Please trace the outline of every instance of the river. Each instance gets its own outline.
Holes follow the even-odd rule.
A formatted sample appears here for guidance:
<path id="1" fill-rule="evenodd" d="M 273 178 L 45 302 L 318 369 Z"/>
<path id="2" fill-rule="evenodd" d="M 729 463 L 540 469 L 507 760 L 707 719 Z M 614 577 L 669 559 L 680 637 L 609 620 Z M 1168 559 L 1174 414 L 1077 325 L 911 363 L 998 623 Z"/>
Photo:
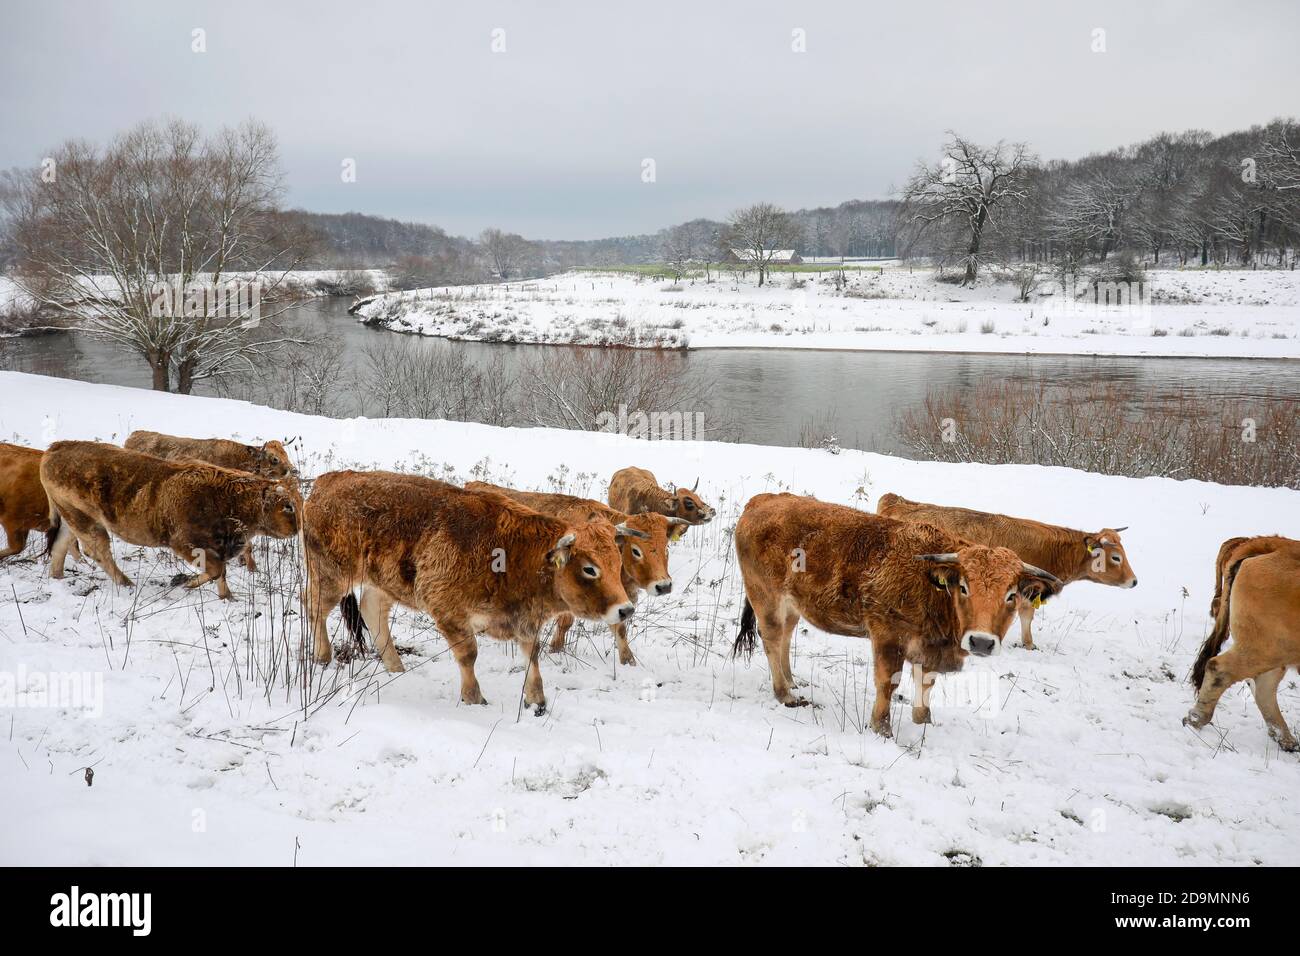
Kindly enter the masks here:
<path id="1" fill-rule="evenodd" d="M 1113 385 L 1133 397 L 1135 415 L 1140 413 L 1142 400 L 1191 395 L 1219 400 L 1300 403 L 1300 366 L 1293 362 L 1268 360 L 1132 358 L 758 349 L 703 349 L 669 355 L 687 375 L 711 382 L 715 412 L 728 421 L 742 440 L 763 444 L 796 445 L 809 423 L 835 434 L 842 445 L 896 453 L 901 451 L 889 433 L 897 411 L 918 405 L 937 386 L 963 394 L 988 381 L 1037 380 L 1061 388 L 1076 384 Z M 340 377 L 340 406 L 359 414 L 369 411 L 362 367 L 365 349 L 373 343 L 399 338 L 407 348 L 461 350 L 470 361 L 484 364 L 501 355 L 510 367 L 556 346 L 501 345 L 406 336 L 362 325 L 347 313 L 347 299 L 315 299 L 287 310 L 277 319 L 286 334 L 309 341 L 328 339 L 339 349 L 349 373 Z M 63 333 L 6 340 L 0 355 L 0 368 L 134 387 L 149 387 L 148 369 L 140 359 L 85 335 Z M 198 392 L 211 394 L 213 389 L 201 383 Z"/>

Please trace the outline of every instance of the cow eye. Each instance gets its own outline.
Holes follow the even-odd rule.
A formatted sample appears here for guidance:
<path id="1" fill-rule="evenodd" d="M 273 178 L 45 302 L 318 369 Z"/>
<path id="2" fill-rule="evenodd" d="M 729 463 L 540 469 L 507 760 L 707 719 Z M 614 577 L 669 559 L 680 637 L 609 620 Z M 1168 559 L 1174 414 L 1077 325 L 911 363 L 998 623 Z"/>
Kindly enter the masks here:
<path id="1" fill-rule="evenodd" d="M 587 565 L 582 568 L 584 575 L 590 578 L 595 579 L 599 577 L 599 570 L 595 567 L 591 565 Z"/>
<path id="2" fill-rule="evenodd" d="M 634 546 L 630 549 L 633 555 L 636 559 L 640 559 L 643 557 L 643 553 L 638 547 Z"/>
<path id="3" fill-rule="evenodd" d="M 968 596 L 969 592 L 967 584 L 963 580 L 959 584 L 960 593 L 964 596 Z"/>
<path id="4" fill-rule="evenodd" d="M 684 504 L 686 510 L 695 510 L 695 505 L 691 500 L 687 499 Z"/>
<path id="5" fill-rule="evenodd" d="M 286 514 L 293 514 L 295 509 L 293 503 L 284 503 L 283 509 Z"/>
<path id="6" fill-rule="evenodd" d="M 1007 593 L 1006 598 L 1006 603 L 1010 604 L 1014 603 L 1016 595 L 1016 591 L 1013 589 Z"/>
<path id="7" fill-rule="evenodd" d="M 1122 561 L 1121 555 L 1115 554 L 1110 557 L 1113 564 L 1120 564 Z"/>

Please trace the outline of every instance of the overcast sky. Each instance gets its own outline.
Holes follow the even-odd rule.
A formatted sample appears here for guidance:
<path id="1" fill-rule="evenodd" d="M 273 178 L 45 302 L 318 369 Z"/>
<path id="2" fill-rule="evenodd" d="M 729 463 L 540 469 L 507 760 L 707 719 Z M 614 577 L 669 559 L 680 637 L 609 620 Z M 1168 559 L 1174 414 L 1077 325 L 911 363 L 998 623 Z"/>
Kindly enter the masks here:
<path id="1" fill-rule="evenodd" d="M 738 206 L 763 198 L 793 208 L 888 196 L 920 155 L 933 156 L 948 126 L 977 139 L 1027 140 L 1043 158 L 1071 158 L 1142 139 L 1158 131 L 1200 128 L 1222 133 L 1300 111 L 1300 1 L 1192 2 L 764 2 L 721 0 L 634 2 L 322 2 L 107 2 L 43 0 L 5 8 L 0 25 L 0 167 L 35 164 L 53 144 L 71 136 L 100 141 L 144 118 L 177 115 L 213 127 L 254 116 L 270 123 L 279 138 L 292 204 L 317 211 L 359 211 L 426 222 L 466 236 L 494 224 L 537 238 L 586 238 L 649 231 L 696 216 L 721 218 Z M 343 159 L 356 162 L 356 182 L 341 181 Z M 192 52 L 194 29 L 205 30 L 206 53 Z M 646 158 L 654 159 L 655 182 L 642 182 Z M 493 30 L 503 30 L 504 52 L 493 52 Z M 1097 28 L 1104 30 L 1104 52 L 1093 52 Z M 802 29 L 806 52 L 793 51 Z"/>

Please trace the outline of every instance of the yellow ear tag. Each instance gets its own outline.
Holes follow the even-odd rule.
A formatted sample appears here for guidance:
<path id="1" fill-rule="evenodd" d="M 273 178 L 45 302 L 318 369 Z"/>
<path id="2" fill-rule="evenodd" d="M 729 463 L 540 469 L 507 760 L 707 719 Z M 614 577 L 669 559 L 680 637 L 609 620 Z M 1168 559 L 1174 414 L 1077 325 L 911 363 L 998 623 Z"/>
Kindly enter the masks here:
<path id="1" fill-rule="evenodd" d="M 558 554 L 551 558 L 554 567 L 558 569 L 564 566 L 564 561 L 562 557 Z"/>
<path id="2" fill-rule="evenodd" d="M 1041 607 L 1042 601 L 1041 595 L 1036 595 L 1031 602 L 1032 607 L 1036 609 Z"/>

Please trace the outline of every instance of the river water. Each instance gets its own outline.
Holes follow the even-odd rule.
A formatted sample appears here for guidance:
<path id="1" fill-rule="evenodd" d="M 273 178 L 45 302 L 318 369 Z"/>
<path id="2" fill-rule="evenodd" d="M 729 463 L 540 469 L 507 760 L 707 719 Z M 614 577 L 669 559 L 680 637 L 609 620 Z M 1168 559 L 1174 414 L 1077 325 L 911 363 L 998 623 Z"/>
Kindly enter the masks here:
<path id="1" fill-rule="evenodd" d="M 959 396 L 988 381 L 1044 381 L 1055 389 L 1075 385 L 1112 386 L 1133 397 L 1133 414 L 1141 414 L 1141 402 L 1179 396 L 1195 396 L 1235 402 L 1285 403 L 1300 410 L 1300 366 L 1295 362 L 1262 360 L 1116 358 L 762 349 L 707 349 L 669 354 L 686 375 L 712 382 L 714 413 L 727 420 L 736 438 L 761 444 L 798 445 L 802 431 L 811 423 L 836 435 L 842 445 L 896 453 L 902 451 L 891 437 L 891 424 L 900 409 L 918 406 L 935 387 L 954 390 Z M 501 356 L 508 366 L 521 365 L 550 346 L 489 344 L 407 336 L 365 326 L 347 314 L 347 300 L 318 298 L 283 312 L 278 321 L 285 334 L 308 341 L 327 340 L 340 350 L 349 373 L 340 377 L 340 405 L 358 414 L 369 411 L 363 369 L 365 348 L 382 340 L 400 339 L 406 348 L 460 350 L 470 361 L 484 365 Z M 148 369 L 138 358 L 83 335 L 65 333 L 6 340 L 0 352 L 0 368 L 134 387 L 149 387 Z"/>

